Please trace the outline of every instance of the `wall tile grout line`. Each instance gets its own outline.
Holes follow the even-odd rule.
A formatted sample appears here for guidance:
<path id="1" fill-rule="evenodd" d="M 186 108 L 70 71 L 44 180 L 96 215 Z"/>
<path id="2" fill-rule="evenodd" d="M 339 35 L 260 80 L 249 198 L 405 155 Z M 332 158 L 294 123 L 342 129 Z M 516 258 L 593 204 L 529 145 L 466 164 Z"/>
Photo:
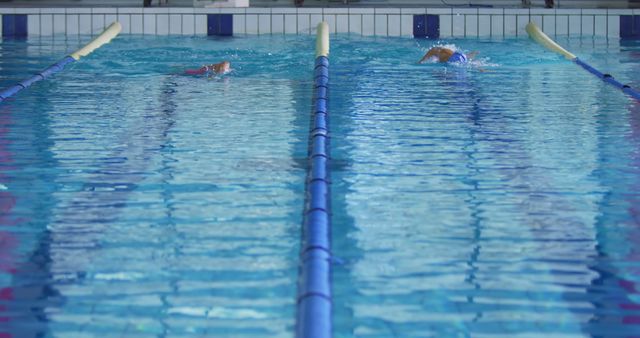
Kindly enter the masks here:
<path id="1" fill-rule="evenodd" d="M 524 32 L 520 26 L 526 24 L 526 19 L 542 20 L 541 24 L 554 36 L 561 34 L 590 37 L 601 36 L 608 37 L 612 34 L 620 34 L 615 26 L 616 20 L 622 16 L 637 17 L 632 10 L 618 10 L 592 11 L 588 9 L 562 12 L 555 11 L 551 12 L 531 10 L 527 11 L 492 10 L 487 12 L 475 11 L 461 11 L 461 13 L 439 9 L 433 11 L 435 16 L 443 18 L 438 28 L 444 28 L 445 38 L 462 37 L 466 38 L 523 36 Z M 251 27 L 251 34 L 264 35 L 281 35 L 292 34 L 303 35 L 313 34 L 312 24 L 319 19 L 328 22 L 334 35 L 343 32 L 351 35 L 357 33 L 361 36 L 396 36 L 399 29 L 399 37 L 413 36 L 407 22 L 417 15 L 425 15 L 415 8 L 405 11 L 401 8 L 388 10 L 377 8 L 363 10 L 350 8 L 344 11 L 327 8 L 320 10 L 301 11 L 297 8 L 280 12 L 272 8 L 267 11 L 261 12 L 233 11 L 232 17 L 244 19 L 237 27 L 238 35 L 244 26 L 244 35 Z M 37 8 L 22 12 L 16 9 L 16 14 L 25 15 L 32 20 L 30 26 L 32 35 L 49 36 L 58 34 L 67 36 L 85 34 L 95 36 L 107 26 L 110 20 L 120 20 L 126 26 L 124 30 L 125 34 L 141 33 L 145 35 L 172 34 L 199 34 L 203 32 L 201 13 L 197 11 L 190 13 L 186 11 L 151 12 L 127 10 L 117 8 L 107 11 L 98 10 L 87 12 L 83 10 L 69 9 L 61 10 L 45 10 Z M 636 22 L 633 18 L 630 23 L 635 30 Z M 423 8 L 424 13 L 431 13 L 428 8 Z M 296 21 L 288 28 L 291 19 Z M 268 26 L 263 20 L 270 20 Z M 475 24 L 467 20 L 476 20 Z M 464 20 L 461 26 L 459 20 Z"/>

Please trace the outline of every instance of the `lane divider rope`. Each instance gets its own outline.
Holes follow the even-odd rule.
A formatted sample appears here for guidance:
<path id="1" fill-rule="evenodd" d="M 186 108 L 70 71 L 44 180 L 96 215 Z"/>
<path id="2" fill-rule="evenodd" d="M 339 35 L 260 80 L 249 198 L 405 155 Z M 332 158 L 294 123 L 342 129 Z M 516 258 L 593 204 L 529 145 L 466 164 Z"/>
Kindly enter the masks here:
<path id="1" fill-rule="evenodd" d="M 0 91 L 0 102 L 1 102 L 21 91 L 29 87 L 35 83 L 43 80 L 58 72 L 63 70 L 65 66 L 80 59 L 80 58 L 89 54 L 96 49 L 109 42 L 119 34 L 122 28 L 119 22 L 115 21 L 109 26 L 98 36 L 83 47 L 72 53 L 38 73 L 29 78 L 19 82 L 12 86 Z"/>
<path id="2" fill-rule="evenodd" d="M 298 284 L 296 330 L 296 338 L 332 338 L 331 244 L 330 235 L 331 230 L 330 213 L 330 183 L 328 163 L 329 159 L 329 136 L 327 103 L 328 99 L 329 69 L 329 28 L 327 22 L 322 22 L 318 25 L 316 41 L 316 55 L 314 73 L 314 91 L 312 124 L 309 143 L 309 168 L 307 173 L 305 207 L 302 231 L 301 259 Z"/>
<path id="3" fill-rule="evenodd" d="M 562 47 L 550 38 L 533 22 L 529 22 L 526 27 L 526 30 L 530 37 L 537 42 L 548 49 L 562 55 L 567 59 L 572 61 L 605 82 L 621 90 L 626 94 L 640 101 L 640 91 L 637 90 L 628 85 L 620 83 L 612 75 L 601 72 L 577 57 Z"/>

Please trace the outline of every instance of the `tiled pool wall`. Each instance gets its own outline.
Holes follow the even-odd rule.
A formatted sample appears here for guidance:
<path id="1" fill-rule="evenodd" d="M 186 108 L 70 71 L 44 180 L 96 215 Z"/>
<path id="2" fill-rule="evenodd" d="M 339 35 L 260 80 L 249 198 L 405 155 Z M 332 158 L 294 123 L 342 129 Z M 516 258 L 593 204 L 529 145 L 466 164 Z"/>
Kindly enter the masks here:
<path id="1" fill-rule="evenodd" d="M 123 25 L 123 34 L 176 35 L 308 34 L 315 34 L 315 26 L 322 21 L 328 22 L 331 33 L 348 33 L 362 35 L 444 38 L 451 37 L 495 37 L 526 35 L 525 26 L 530 20 L 536 22 L 548 35 L 603 36 L 630 38 L 640 38 L 640 9 L 518 9 L 484 8 L 234 8 L 223 9 L 214 8 L 0 8 L 0 25 L 3 37 L 12 37 L 96 34 L 116 19 Z"/>

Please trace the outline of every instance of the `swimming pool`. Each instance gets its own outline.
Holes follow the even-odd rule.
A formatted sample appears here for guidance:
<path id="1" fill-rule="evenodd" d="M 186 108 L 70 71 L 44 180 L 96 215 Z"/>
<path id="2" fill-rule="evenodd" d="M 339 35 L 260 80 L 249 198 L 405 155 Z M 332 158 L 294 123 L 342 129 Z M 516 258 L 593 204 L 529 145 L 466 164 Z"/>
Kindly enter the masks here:
<path id="1" fill-rule="evenodd" d="M 123 36 L 51 79 L 33 87 L 0 106 L 2 232 L 0 313 L 5 331 L 16 336 L 253 336 L 290 337 L 294 332 L 295 300 L 313 70 L 313 38 L 308 36 L 201 38 Z M 535 336 L 541 332 L 556 336 L 628 336 L 638 331 L 637 256 L 638 158 L 640 109 L 639 105 L 571 63 L 525 39 L 446 39 L 467 51 L 480 50 L 479 64 L 467 67 L 415 63 L 434 41 L 399 38 L 368 38 L 340 35 L 332 37 L 330 106 L 332 171 L 334 336 L 384 336 Z M 41 39 L 2 42 L 4 87 L 53 62 L 88 39 Z M 640 44 L 615 40 L 561 38 L 557 41 L 595 66 L 638 88 L 637 63 Z M 178 75 L 182 70 L 229 58 L 235 71 L 225 77 L 211 79 Z"/>
<path id="2" fill-rule="evenodd" d="M 3 176 L 4 234 L 14 245 L 5 249 L 2 282 L 6 295 L 4 315 L 14 337 L 40 333 L 61 336 L 147 335 L 192 336 L 219 334 L 231 336 L 285 336 L 294 326 L 299 234 L 304 187 L 306 146 L 311 80 L 303 66 L 312 67 L 312 58 L 298 59 L 288 54 L 301 40 L 274 47 L 265 40 L 258 46 L 256 40 L 123 38 L 96 52 L 92 62 L 76 64 L 3 105 Z M 230 59 L 236 71 L 229 77 L 214 79 L 188 77 L 175 74 L 221 58 Z M 44 39 L 13 43 L 34 51 L 34 63 L 40 63 L 50 52 L 45 46 L 59 43 Z"/>
<path id="3" fill-rule="evenodd" d="M 537 336 L 544 332 L 553 336 L 627 336 L 638 332 L 636 284 L 638 267 L 635 239 L 638 225 L 638 122 L 640 106 L 573 64 L 527 40 L 446 40 L 468 50 L 480 50 L 480 66 L 414 65 L 432 41 L 372 39 L 352 47 L 350 42 L 333 42 L 333 83 L 349 83 L 332 91 L 333 157 L 349 162 L 345 169 L 334 171 L 334 252 L 342 263 L 334 268 L 336 336 L 454 337 Z M 638 85 L 638 44 L 594 39 L 558 39 L 568 49 L 627 82 Z"/>

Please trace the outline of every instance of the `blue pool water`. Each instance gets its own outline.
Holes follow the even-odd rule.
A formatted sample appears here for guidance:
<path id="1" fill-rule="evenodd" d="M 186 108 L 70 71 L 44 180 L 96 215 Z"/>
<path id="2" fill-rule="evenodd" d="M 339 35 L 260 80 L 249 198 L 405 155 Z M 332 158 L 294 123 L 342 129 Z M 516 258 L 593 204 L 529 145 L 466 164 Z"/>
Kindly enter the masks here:
<path id="1" fill-rule="evenodd" d="M 640 105 L 559 56 L 549 53 L 527 39 L 509 40 L 446 40 L 467 51 L 480 50 L 476 66 L 462 67 L 415 63 L 433 42 L 373 39 L 366 42 L 334 41 L 332 52 L 332 155 L 349 163 L 346 169 L 333 172 L 334 251 L 342 263 L 334 269 L 335 324 L 337 337 L 520 337 L 637 336 L 640 331 L 638 236 L 640 196 Z M 596 67 L 605 69 L 625 82 L 640 85 L 639 44 L 620 45 L 618 41 L 583 39 L 559 41 Z"/>
<path id="2" fill-rule="evenodd" d="M 299 59 L 287 54 L 301 41 L 253 44 L 258 40 L 222 40 L 140 37 L 119 39 L 49 80 L 21 93 L 0 107 L 2 160 L 0 200 L 3 244 L 0 281 L 2 288 L 1 326 L 14 337 L 49 336 L 71 337 L 246 336 L 288 337 L 293 332 L 298 256 L 303 202 L 311 80 L 305 68 L 312 69 L 313 55 Z M 38 62 L 42 68 L 77 47 L 71 43 L 53 51 L 45 46 L 58 42 L 44 39 L 4 45 L 34 50 L 27 68 Z M 235 70 L 229 76 L 212 79 L 182 76 L 175 73 L 225 58 L 231 61 Z"/>
<path id="3" fill-rule="evenodd" d="M 121 337 L 292 337 L 294 330 L 296 284 L 311 104 L 314 36 L 237 37 L 225 39 L 122 36 L 69 68 L 0 105 L 0 336 Z M 334 336 L 341 337 L 523 337 L 636 336 L 640 330 L 639 259 L 640 105 L 571 63 L 525 39 L 450 39 L 442 42 L 481 52 L 472 66 L 415 64 L 434 41 L 409 39 L 338 36 L 332 39 L 330 101 L 332 169 Z M 35 39 L 0 43 L 0 84 L 3 88 L 58 60 L 88 39 L 76 40 Z M 558 38 L 559 42 L 588 62 L 624 82 L 640 88 L 640 44 L 615 40 Z M 180 71 L 223 59 L 231 60 L 233 72 L 220 78 L 184 77 Z"/>

